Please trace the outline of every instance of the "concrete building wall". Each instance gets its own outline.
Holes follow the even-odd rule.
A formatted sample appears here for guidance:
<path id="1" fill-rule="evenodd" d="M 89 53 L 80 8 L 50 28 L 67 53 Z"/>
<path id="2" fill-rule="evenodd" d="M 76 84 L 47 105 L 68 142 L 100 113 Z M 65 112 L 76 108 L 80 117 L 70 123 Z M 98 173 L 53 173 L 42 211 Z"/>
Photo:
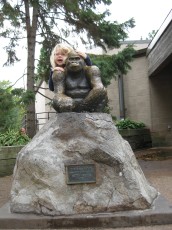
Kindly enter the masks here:
<path id="1" fill-rule="evenodd" d="M 40 130 L 47 121 L 52 115 L 54 115 L 55 110 L 51 107 L 50 103 L 52 98 L 53 98 L 53 92 L 51 92 L 48 88 L 48 86 L 45 81 L 41 84 L 41 88 L 39 88 L 39 92 L 42 94 L 37 93 L 36 96 L 36 113 L 37 119 L 36 117 L 37 123 L 37 130 Z M 45 95 L 46 97 L 42 96 L 41 94 Z M 48 99 L 49 97 L 51 99 Z M 48 98 L 46 98 L 47 96 Z"/>
<path id="2" fill-rule="evenodd" d="M 131 70 L 126 74 L 128 75 L 123 76 L 124 84 L 124 94 L 125 108 L 125 112 L 126 118 L 129 118 L 135 121 L 142 122 L 144 122 L 150 129 L 151 127 L 151 114 L 150 95 L 149 80 L 147 74 L 147 64 L 148 66 L 147 60 L 145 56 L 141 57 L 134 58 L 134 62 L 130 63 L 131 67 Z M 119 111 L 119 99 L 118 80 L 113 80 L 110 86 L 108 86 L 108 96 L 110 101 L 109 104 L 112 109 L 112 114 L 117 117 L 118 120 L 120 116 Z"/>
<path id="3" fill-rule="evenodd" d="M 149 82 L 147 71 L 148 65 L 147 60 L 145 56 L 134 58 L 133 63 L 130 63 L 131 68 L 128 72 L 126 76 L 123 76 L 124 86 L 124 93 L 125 113 L 126 117 L 136 121 L 140 121 L 145 123 L 149 127 L 151 127 L 150 97 Z M 107 91 L 108 89 L 109 104 L 111 111 L 112 115 L 119 119 L 120 119 L 119 93 L 118 84 L 118 79 L 113 79 L 110 86 L 108 86 Z M 150 40 L 141 40 L 139 41 L 130 41 L 122 42 L 120 49 L 109 49 L 107 53 L 109 55 L 116 54 L 122 50 L 128 45 L 133 45 L 135 50 L 139 51 L 148 47 Z"/>
<path id="4" fill-rule="evenodd" d="M 135 121 L 144 122 L 150 129 L 151 127 L 151 116 L 150 97 L 149 80 L 147 74 L 147 60 L 145 56 L 143 57 L 139 57 L 134 59 L 132 63 L 131 69 L 128 73 L 127 76 L 124 76 L 124 85 L 126 112 L 126 117 L 128 117 L 134 120 Z"/>
<path id="5" fill-rule="evenodd" d="M 117 79 L 112 79 L 111 83 L 107 88 L 107 92 L 109 101 L 110 113 L 118 119 L 119 119 L 120 115 L 119 99 L 118 81 Z"/>
<path id="6" fill-rule="evenodd" d="M 36 113 L 36 122 L 37 126 L 36 129 L 39 130 L 46 121 L 45 118 L 45 113 L 43 113 L 45 110 L 45 97 L 44 97 L 41 95 L 42 93 L 44 96 L 45 90 L 40 88 L 39 91 L 41 94 L 38 93 L 36 95 L 36 101 L 35 105 Z M 45 87 L 44 81 L 42 85 L 41 86 L 41 87 Z"/>

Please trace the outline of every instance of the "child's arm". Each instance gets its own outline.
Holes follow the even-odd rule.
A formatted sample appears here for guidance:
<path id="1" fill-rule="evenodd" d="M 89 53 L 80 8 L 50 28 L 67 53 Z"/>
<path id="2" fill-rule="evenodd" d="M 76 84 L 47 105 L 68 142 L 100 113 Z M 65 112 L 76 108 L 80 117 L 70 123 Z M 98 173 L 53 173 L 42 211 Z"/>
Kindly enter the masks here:
<path id="1" fill-rule="evenodd" d="M 90 58 L 86 53 L 78 51 L 76 51 L 79 55 L 80 56 L 83 58 L 87 66 L 92 66 L 92 63 Z"/>
<path id="2" fill-rule="evenodd" d="M 87 66 L 92 66 L 92 63 L 90 58 L 87 54 L 87 56 L 84 60 Z"/>

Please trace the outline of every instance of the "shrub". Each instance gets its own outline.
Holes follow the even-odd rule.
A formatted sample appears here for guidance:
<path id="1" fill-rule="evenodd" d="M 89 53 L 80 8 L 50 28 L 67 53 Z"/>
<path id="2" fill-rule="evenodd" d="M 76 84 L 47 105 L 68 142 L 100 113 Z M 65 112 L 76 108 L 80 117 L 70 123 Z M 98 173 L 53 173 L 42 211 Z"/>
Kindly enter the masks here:
<path id="1" fill-rule="evenodd" d="M 119 129 L 141 129 L 146 127 L 144 123 L 140 122 L 136 122 L 131 120 L 127 118 L 127 119 L 122 120 L 118 121 L 115 122 L 116 127 Z"/>
<path id="2" fill-rule="evenodd" d="M 27 135 L 20 132 L 21 131 L 12 130 L 8 129 L 6 132 L 2 133 L 0 133 L 0 146 L 10 146 L 23 145 L 27 144 L 30 140 L 30 139 Z"/>

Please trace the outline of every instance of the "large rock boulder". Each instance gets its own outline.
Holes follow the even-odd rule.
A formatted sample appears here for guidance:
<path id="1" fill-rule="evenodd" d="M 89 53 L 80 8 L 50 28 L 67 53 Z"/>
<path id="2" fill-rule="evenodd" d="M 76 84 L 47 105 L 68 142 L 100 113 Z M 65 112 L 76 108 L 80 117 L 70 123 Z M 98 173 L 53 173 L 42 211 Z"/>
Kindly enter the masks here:
<path id="1" fill-rule="evenodd" d="M 142 171 L 128 142 L 123 139 L 114 125 L 110 115 L 103 113 L 61 113 L 54 116 L 37 134 L 28 145 L 21 150 L 18 155 L 14 171 L 14 178 L 12 186 L 10 208 L 12 212 L 21 213 L 34 213 L 48 215 L 56 215 L 86 213 L 111 212 L 122 210 L 134 210 L 150 208 L 157 195 L 157 191 L 148 183 Z"/>

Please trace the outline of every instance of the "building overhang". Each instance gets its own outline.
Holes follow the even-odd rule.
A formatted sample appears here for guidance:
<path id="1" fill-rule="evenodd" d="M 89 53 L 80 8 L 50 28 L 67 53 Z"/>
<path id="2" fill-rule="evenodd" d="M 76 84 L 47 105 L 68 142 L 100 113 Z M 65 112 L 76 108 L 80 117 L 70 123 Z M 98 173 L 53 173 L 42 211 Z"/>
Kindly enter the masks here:
<path id="1" fill-rule="evenodd" d="M 163 69 L 172 61 L 172 10 L 171 10 L 166 18 L 155 36 L 149 45 L 147 49 L 148 69 L 148 77 L 153 76 L 160 72 Z"/>

